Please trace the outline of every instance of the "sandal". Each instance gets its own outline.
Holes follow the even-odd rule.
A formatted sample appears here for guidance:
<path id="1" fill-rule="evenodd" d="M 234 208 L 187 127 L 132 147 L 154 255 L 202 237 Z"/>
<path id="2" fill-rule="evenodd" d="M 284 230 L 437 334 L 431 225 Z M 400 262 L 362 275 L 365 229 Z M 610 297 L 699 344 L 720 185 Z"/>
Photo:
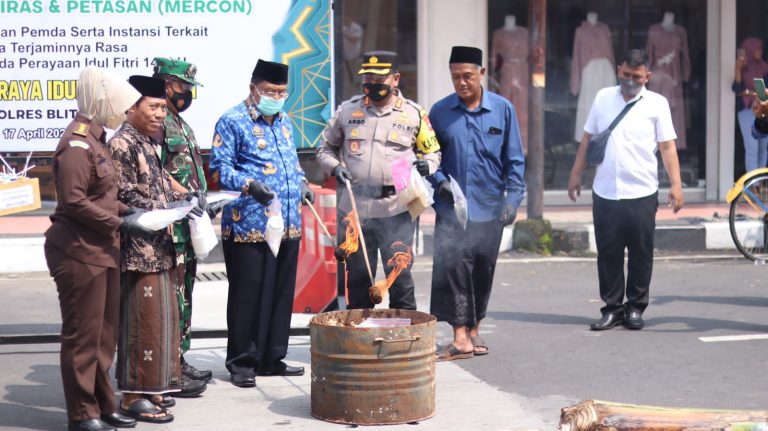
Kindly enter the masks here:
<path id="1" fill-rule="evenodd" d="M 165 394 L 160 395 L 156 395 L 146 394 L 145 397 L 147 399 L 155 405 L 161 408 L 166 409 L 176 406 L 176 400 L 170 396 Z M 162 397 L 158 403 L 156 397 Z"/>
<path id="2" fill-rule="evenodd" d="M 470 339 L 474 347 L 474 356 L 480 356 L 486 355 L 489 353 L 489 349 L 484 339 L 478 335 L 479 336 L 471 336 Z M 483 348 L 485 350 L 479 350 L 481 351 L 475 350 L 479 348 Z"/>
<path id="3" fill-rule="evenodd" d="M 435 362 L 446 361 L 450 361 L 458 359 L 465 359 L 474 357 L 474 352 L 463 352 L 459 351 L 457 347 L 451 343 L 444 347 L 439 351 L 435 353 Z"/>
<path id="4" fill-rule="evenodd" d="M 121 401 L 119 409 L 122 414 L 136 420 L 151 423 L 167 423 L 173 421 L 174 417 L 168 410 L 159 407 L 155 405 L 150 401 L 146 399 L 140 399 L 132 402 L 126 409 Z M 162 414 L 160 417 L 149 416 L 149 415 Z"/>

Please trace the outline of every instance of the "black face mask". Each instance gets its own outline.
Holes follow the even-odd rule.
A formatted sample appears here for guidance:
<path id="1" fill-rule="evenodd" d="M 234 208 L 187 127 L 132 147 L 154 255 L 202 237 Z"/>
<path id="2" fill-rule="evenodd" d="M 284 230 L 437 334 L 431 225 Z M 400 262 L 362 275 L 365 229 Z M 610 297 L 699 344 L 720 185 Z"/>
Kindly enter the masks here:
<path id="1" fill-rule="evenodd" d="M 386 99 L 390 95 L 392 88 L 390 85 L 381 83 L 365 83 L 362 85 L 363 89 L 363 93 L 373 101 L 376 102 Z"/>
<path id="2" fill-rule="evenodd" d="M 179 93 L 174 92 L 173 96 L 171 96 L 171 101 L 178 112 L 183 112 L 191 105 L 193 97 L 191 90 Z"/>

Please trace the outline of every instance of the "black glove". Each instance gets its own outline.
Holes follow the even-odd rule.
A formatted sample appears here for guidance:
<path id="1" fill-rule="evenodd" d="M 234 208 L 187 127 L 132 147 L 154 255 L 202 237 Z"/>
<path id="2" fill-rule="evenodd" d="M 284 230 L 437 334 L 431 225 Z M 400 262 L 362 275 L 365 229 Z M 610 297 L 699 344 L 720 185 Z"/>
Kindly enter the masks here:
<path id="1" fill-rule="evenodd" d="M 208 214 L 210 219 L 213 220 L 223 208 L 227 203 L 224 199 L 210 204 L 207 204 L 205 210 Z"/>
<path id="2" fill-rule="evenodd" d="M 517 214 L 517 208 L 510 204 L 506 204 L 503 208 L 500 216 L 500 220 L 504 226 L 510 225 L 515 221 Z"/>
<path id="3" fill-rule="evenodd" d="M 453 192 L 450 185 L 450 180 L 447 179 L 440 182 L 437 190 L 438 198 L 447 203 L 454 203 L 454 197 Z"/>
<path id="4" fill-rule="evenodd" d="M 333 169 L 333 174 L 337 179 L 337 181 L 347 182 L 351 182 L 352 178 L 351 173 L 348 169 L 341 165 L 339 165 Z"/>
<path id="5" fill-rule="evenodd" d="M 414 165 L 421 176 L 428 176 L 429 174 L 429 164 L 427 160 L 420 159 L 413 162 L 413 166 Z"/>
<path id="6" fill-rule="evenodd" d="M 302 199 L 302 203 L 305 204 L 304 202 L 305 200 L 312 204 L 315 202 L 315 195 L 307 183 L 303 182 L 302 183 L 301 193 Z"/>
<path id="7" fill-rule="evenodd" d="M 263 205 L 266 205 L 274 198 L 275 194 L 268 185 L 256 180 L 251 180 L 249 184 L 248 190 L 248 194 L 254 198 L 258 202 Z"/>
<path id="8" fill-rule="evenodd" d="M 204 192 L 200 190 L 199 190 L 186 193 L 185 198 L 186 200 L 191 202 L 193 198 L 197 198 L 197 206 L 192 209 L 190 213 L 198 217 L 202 216 L 207 204 L 206 196 Z"/>
<path id="9" fill-rule="evenodd" d="M 145 237 L 151 236 L 154 232 L 144 227 L 138 223 L 138 218 L 147 211 L 137 208 L 130 208 L 123 216 L 121 225 L 119 227 L 123 233 L 128 234 Z"/>

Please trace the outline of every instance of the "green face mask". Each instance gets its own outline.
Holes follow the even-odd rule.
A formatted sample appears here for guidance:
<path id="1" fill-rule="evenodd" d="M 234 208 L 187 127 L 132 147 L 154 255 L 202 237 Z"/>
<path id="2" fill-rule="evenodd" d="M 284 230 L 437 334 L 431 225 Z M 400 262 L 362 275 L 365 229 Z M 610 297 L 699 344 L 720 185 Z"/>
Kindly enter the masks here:
<path id="1" fill-rule="evenodd" d="M 256 90 L 260 96 L 260 100 L 257 106 L 257 108 L 263 115 L 268 116 L 273 116 L 279 112 L 284 106 L 285 99 L 277 99 L 266 96 L 261 94 L 258 90 Z"/>

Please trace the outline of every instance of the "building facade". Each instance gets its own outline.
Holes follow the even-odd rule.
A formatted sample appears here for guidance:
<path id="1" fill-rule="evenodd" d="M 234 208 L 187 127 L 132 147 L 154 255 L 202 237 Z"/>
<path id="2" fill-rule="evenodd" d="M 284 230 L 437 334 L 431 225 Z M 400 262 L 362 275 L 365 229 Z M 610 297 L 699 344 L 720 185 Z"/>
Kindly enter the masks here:
<path id="1" fill-rule="evenodd" d="M 452 45 L 469 45 L 484 48 L 487 88 L 508 97 L 518 110 L 524 141 L 532 139 L 529 129 L 543 126 L 545 206 L 568 204 L 565 190 L 582 127 L 597 88 L 615 84 L 616 63 L 629 48 L 647 48 L 652 60 L 651 89 L 665 95 L 670 103 L 677 134 L 684 191 L 688 202 L 723 201 L 726 192 L 744 171 L 744 150 L 736 116 L 737 96 L 732 89 L 738 45 L 747 37 L 767 38 L 768 3 L 760 0 L 414 0 L 335 0 L 334 17 L 335 94 L 337 103 L 360 91 L 355 69 L 363 51 L 376 49 L 397 51 L 400 55 L 403 93 L 426 107 L 453 91 L 448 72 L 448 59 Z M 544 35 L 545 74 L 532 80 L 530 70 L 534 57 L 530 41 Z M 530 17 L 536 3 L 543 5 L 545 25 L 539 30 Z M 530 103 L 530 90 L 536 85 L 544 87 L 544 102 L 536 107 Z M 662 176 L 659 183 L 663 189 L 667 180 Z"/>

